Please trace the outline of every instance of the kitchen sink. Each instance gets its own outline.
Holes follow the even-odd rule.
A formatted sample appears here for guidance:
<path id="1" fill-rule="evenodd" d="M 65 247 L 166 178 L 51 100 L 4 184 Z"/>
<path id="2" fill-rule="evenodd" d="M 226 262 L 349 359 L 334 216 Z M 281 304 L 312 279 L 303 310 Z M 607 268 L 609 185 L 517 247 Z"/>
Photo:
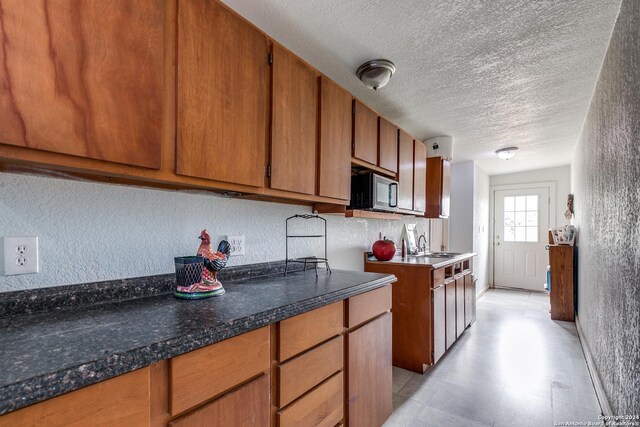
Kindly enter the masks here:
<path id="1" fill-rule="evenodd" d="M 412 255 L 408 255 L 408 256 L 413 257 L 418 257 L 439 258 L 453 258 L 463 254 L 462 253 L 446 252 L 426 252 L 428 253 L 424 253 Z"/>

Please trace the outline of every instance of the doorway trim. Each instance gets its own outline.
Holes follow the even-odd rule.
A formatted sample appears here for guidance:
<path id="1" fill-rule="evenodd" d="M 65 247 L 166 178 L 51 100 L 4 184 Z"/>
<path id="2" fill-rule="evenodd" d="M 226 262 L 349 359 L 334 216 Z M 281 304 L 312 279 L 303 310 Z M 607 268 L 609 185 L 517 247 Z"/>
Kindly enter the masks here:
<path id="1" fill-rule="evenodd" d="M 489 242 L 490 246 L 489 255 L 489 265 L 491 266 L 489 274 L 489 287 L 494 289 L 495 285 L 494 281 L 495 273 L 495 258 L 494 254 L 495 248 L 495 195 L 496 191 L 505 190 L 513 190 L 535 188 L 540 188 L 544 187 L 549 189 L 549 224 L 550 228 L 556 227 L 557 221 L 556 198 L 556 181 L 542 181 L 529 183 L 497 185 L 490 186 L 490 199 L 489 203 L 490 209 L 490 218 L 489 225 L 490 237 Z"/>

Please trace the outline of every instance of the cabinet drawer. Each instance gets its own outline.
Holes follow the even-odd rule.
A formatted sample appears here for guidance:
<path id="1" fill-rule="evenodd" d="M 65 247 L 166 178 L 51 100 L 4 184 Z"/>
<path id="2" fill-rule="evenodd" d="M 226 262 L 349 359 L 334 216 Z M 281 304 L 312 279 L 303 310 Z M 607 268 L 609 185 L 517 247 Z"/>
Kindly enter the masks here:
<path id="1" fill-rule="evenodd" d="M 269 327 L 264 327 L 182 355 L 170 359 L 170 410 L 172 415 L 178 414 L 196 405 L 220 394 L 269 369 L 270 365 L 270 338 Z"/>
<path id="2" fill-rule="evenodd" d="M 291 360 L 278 367 L 279 388 L 278 401 L 278 406 L 282 408 L 304 393 L 323 381 L 343 368 L 343 337 L 339 336 L 326 343 Z"/>
<path id="3" fill-rule="evenodd" d="M 282 362 L 308 349 L 341 333 L 343 325 L 343 306 L 342 301 L 340 301 L 279 322 L 279 333 L 278 360 Z"/>
<path id="4" fill-rule="evenodd" d="M 269 376 L 264 375 L 238 389 L 170 423 L 168 427 L 216 426 L 268 426 L 270 415 L 269 392 Z"/>
<path id="5" fill-rule="evenodd" d="M 369 292 L 349 298 L 347 303 L 348 311 L 348 320 L 347 327 L 351 328 L 387 311 L 391 308 L 392 300 L 392 290 L 390 284 Z"/>
<path id="6" fill-rule="evenodd" d="M 278 412 L 277 416 L 279 427 L 296 427 L 303 426 L 332 427 L 339 423 L 343 418 L 343 373 L 340 372 L 323 383 L 315 389 L 286 408 Z"/>
<path id="7" fill-rule="evenodd" d="M 93 426 L 135 426 L 149 425 L 150 419 L 149 408 L 150 404 L 149 391 L 149 367 L 135 371 L 97 383 L 19 410 L 0 416 L 0 426 L 85 426 L 89 424 Z"/>

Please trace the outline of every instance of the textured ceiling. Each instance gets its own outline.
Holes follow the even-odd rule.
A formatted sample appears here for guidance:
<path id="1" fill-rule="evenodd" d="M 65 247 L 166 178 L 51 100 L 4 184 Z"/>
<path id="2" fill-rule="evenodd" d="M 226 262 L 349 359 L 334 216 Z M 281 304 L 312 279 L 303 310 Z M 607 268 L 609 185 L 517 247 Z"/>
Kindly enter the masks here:
<path id="1" fill-rule="evenodd" d="M 474 160 L 490 175 L 567 164 L 571 160 L 620 5 L 620 0 L 486 0 L 482 1 L 418 0 L 223 0 L 231 7 L 278 41 L 350 91 L 355 96 L 421 140 L 440 135 L 449 135 L 455 138 L 454 161 Z M 360 63 L 380 57 L 392 60 L 397 65 L 397 72 L 387 86 L 376 92 L 365 88 L 354 75 Z M 497 160 L 494 150 L 512 145 L 521 149 L 513 160 Z"/>

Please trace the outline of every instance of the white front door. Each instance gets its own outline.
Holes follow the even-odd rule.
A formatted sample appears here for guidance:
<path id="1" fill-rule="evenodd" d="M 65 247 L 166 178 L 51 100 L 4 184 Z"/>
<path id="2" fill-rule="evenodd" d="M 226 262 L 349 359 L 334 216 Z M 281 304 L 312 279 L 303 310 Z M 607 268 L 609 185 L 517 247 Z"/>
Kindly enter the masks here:
<path id="1" fill-rule="evenodd" d="M 494 204 L 495 213 L 494 240 L 494 282 L 495 286 L 516 288 L 539 291 L 543 291 L 546 280 L 546 270 L 548 257 L 545 248 L 549 226 L 549 187 L 532 188 L 495 191 Z"/>

